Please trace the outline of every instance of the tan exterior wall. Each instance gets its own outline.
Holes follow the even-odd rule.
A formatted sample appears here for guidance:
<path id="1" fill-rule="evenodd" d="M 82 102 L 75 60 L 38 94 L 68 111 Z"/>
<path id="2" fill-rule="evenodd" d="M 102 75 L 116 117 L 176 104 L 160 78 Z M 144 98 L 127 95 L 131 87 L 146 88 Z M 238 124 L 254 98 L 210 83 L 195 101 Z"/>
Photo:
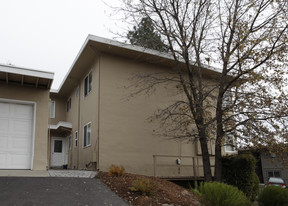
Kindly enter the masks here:
<path id="1" fill-rule="evenodd" d="M 57 96 L 54 94 L 50 94 L 50 97 L 51 101 L 55 101 L 55 118 L 49 118 L 49 124 L 52 125 L 58 125 L 56 124 L 60 121 L 64 121 L 66 118 L 66 99 L 62 97 Z"/>
<path id="2" fill-rule="evenodd" d="M 97 168 L 106 172 L 111 164 L 122 165 L 128 172 L 146 175 L 154 175 L 164 177 L 176 177 L 203 176 L 203 168 L 196 169 L 191 167 L 193 164 L 202 165 L 201 150 L 199 144 L 188 142 L 190 143 L 172 140 L 168 140 L 163 137 L 156 136 L 154 130 L 160 126 L 156 122 L 148 122 L 148 118 L 158 109 L 163 108 L 173 102 L 173 92 L 171 88 L 167 89 L 161 86 L 151 96 L 141 95 L 126 99 L 131 94 L 131 90 L 126 87 L 130 85 L 129 78 L 134 74 L 139 74 L 165 72 L 168 68 L 160 67 L 155 64 L 151 64 L 106 54 L 95 54 L 95 60 L 80 69 L 86 73 L 73 83 L 74 86 L 68 96 L 64 98 L 59 94 L 51 94 L 51 99 L 56 101 L 56 117 L 49 122 L 56 124 L 60 121 L 72 122 L 72 145 L 68 155 L 68 168 L 75 169 L 87 169 L 87 163 L 97 162 Z M 91 146 L 83 147 L 84 126 L 91 122 Z M 84 80 L 90 71 L 92 74 L 92 91 L 84 98 Z M 71 97 L 71 107 L 70 111 L 66 112 L 66 102 Z M 187 167 L 179 167 L 175 162 L 180 156 L 182 165 L 186 165 Z M 78 131 L 78 147 L 75 146 L 75 132 Z M 213 147 L 209 147 L 209 151 L 213 156 L 215 152 Z M 214 159 L 212 156 L 210 164 L 214 165 Z M 92 167 L 88 169 L 97 169 L 92 163 Z M 211 78 L 205 80 L 211 84 Z"/>
<path id="3" fill-rule="evenodd" d="M 102 54 L 100 64 L 100 112 L 99 159 L 99 164 L 100 170 L 107 171 L 111 164 L 123 165 L 127 172 L 149 175 L 154 175 L 153 155 L 168 155 L 168 157 L 157 157 L 157 164 L 164 164 L 168 167 L 156 167 L 156 175 L 165 177 L 186 176 L 193 176 L 193 169 L 190 167 L 178 169 L 176 162 L 177 156 L 196 156 L 196 145 L 189 143 L 178 142 L 174 140 L 167 140 L 163 137 L 155 136 L 153 130 L 160 126 L 152 122 L 150 124 L 147 119 L 158 109 L 173 102 L 169 90 L 159 89 L 149 97 L 145 95 L 141 95 L 130 98 L 128 102 L 125 97 L 132 93 L 130 89 L 124 89 L 132 83 L 128 80 L 132 74 L 154 73 L 167 71 L 167 68 L 160 68 L 155 65 L 137 62 L 119 57 Z M 181 158 L 181 164 L 186 165 L 191 165 L 193 160 L 188 158 Z"/>
<path id="4" fill-rule="evenodd" d="M 36 111 L 35 130 L 34 153 L 33 166 L 32 170 L 45 170 L 48 165 L 47 147 L 48 139 L 48 122 L 49 100 L 49 90 L 26 87 L 14 86 L 2 84 L 0 86 L 0 94 L 1 94 L 0 98 L 13 100 L 24 101 L 30 101 L 36 103 Z"/>
<path id="5" fill-rule="evenodd" d="M 71 92 L 66 98 L 59 97 L 60 95 L 56 94 L 55 96 L 51 95 L 51 100 L 56 100 L 56 115 L 55 119 L 50 119 L 51 122 L 56 125 L 59 121 L 63 121 L 72 123 L 72 129 L 71 133 L 72 139 L 71 144 L 72 142 L 71 148 L 68 153 L 68 168 L 73 169 L 85 169 L 87 164 L 97 161 L 97 154 L 98 122 L 98 93 L 99 66 L 99 61 L 95 56 L 95 61 L 91 63 L 88 67 L 82 69 L 86 70 L 85 75 L 81 77 L 79 82 L 74 82 L 75 87 L 71 88 Z M 83 134 L 84 126 L 89 123 L 91 123 L 91 145 L 83 148 Z M 86 77 L 91 71 L 92 75 L 92 90 L 85 98 L 84 93 L 84 81 Z M 71 98 L 71 108 L 67 113 L 66 108 L 66 103 L 69 98 Z M 75 136 L 76 130 L 78 133 L 78 145 L 76 148 L 75 141 Z M 92 169 L 96 169 L 95 165 Z M 58 101 L 62 103 L 57 103 Z"/>

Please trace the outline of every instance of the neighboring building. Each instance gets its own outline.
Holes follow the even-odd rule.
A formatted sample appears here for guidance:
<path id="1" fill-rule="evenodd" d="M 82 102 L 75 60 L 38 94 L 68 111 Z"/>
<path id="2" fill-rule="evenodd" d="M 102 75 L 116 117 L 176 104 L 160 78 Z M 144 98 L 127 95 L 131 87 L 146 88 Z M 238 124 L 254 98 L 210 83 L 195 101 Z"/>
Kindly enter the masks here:
<path id="1" fill-rule="evenodd" d="M 266 153 L 261 153 L 261 158 L 262 170 L 263 174 L 264 184 L 267 184 L 268 182 L 269 177 L 280 177 L 284 180 L 287 185 L 288 181 L 288 152 L 286 153 L 284 153 L 282 157 L 280 157 L 274 154 Z"/>
<path id="2" fill-rule="evenodd" d="M 49 90 L 54 74 L 36 71 L 37 75 L 22 74 L 24 70 L 15 68 L 15 74 L 9 74 L 9 66 L 5 66 L 6 70 L 0 70 L 0 81 L 4 81 L 0 86 L 0 105 L 0 110 L 6 111 L 6 115 L 11 115 L 6 107 L 14 107 L 16 103 L 32 105 L 24 112 L 30 114 L 29 120 L 33 128 L 30 132 L 35 133 L 35 138 L 30 134 L 33 140 L 27 139 L 31 144 L 29 150 L 32 155 L 30 163 L 25 167 L 20 166 L 16 169 L 37 169 L 41 170 L 52 167 L 61 167 L 66 164 L 69 169 L 90 169 L 107 171 L 111 164 L 123 165 L 127 172 L 171 178 L 203 177 L 201 150 L 198 143 L 191 142 L 187 143 L 171 140 L 165 140 L 153 134 L 158 125 L 148 122 L 147 119 L 154 111 L 172 102 L 171 91 L 160 87 L 152 96 L 138 95 L 129 100 L 125 99 L 131 92 L 129 78 L 134 74 L 146 74 L 166 72 L 173 68 L 174 62 L 170 56 L 151 50 L 89 35 L 72 65 L 58 91 L 51 91 L 49 101 Z M 6 151 L 8 144 L 0 144 L 4 155 L 0 153 L 0 169 L 5 169 L 3 160 L 16 159 L 17 150 L 11 149 L 11 153 Z M 210 69 L 203 68 L 205 79 L 209 84 L 216 83 L 219 73 Z M 2 143 L 10 139 L 3 131 L 0 135 Z M 214 152 L 212 142 L 209 141 L 212 164 Z M 16 149 L 20 143 L 16 139 L 10 144 Z M 4 125 L 9 122 L 6 116 L 0 118 Z M 233 148 L 227 147 L 227 152 L 234 152 Z M 14 75 L 18 85 L 14 85 Z M 10 168 L 14 168 L 12 161 Z M 9 158 L 3 158 L 6 154 Z M 9 131 L 14 131 L 13 127 Z"/>

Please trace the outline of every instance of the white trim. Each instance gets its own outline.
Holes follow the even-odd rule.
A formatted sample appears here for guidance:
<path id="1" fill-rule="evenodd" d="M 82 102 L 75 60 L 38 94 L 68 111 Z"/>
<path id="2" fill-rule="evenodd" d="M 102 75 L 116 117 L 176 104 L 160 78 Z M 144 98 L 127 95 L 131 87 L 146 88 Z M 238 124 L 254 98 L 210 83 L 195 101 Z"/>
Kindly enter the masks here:
<path id="1" fill-rule="evenodd" d="M 96 36 L 89 34 L 73 62 L 69 70 L 66 74 L 59 87 L 57 90 L 52 92 L 58 93 L 59 92 L 66 81 L 67 80 L 70 73 L 86 47 L 88 46 L 89 41 L 92 41 L 105 44 L 111 47 L 116 47 L 125 49 L 150 55 L 163 58 L 170 60 L 174 60 L 172 54 L 161 52 L 154 50 L 134 45 L 132 45 L 125 43 L 109 39 Z M 221 73 L 221 69 L 204 64 L 203 63 L 202 67 L 211 71 L 218 72 L 216 73 Z M 182 60 L 180 60 L 180 62 L 185 62 Z"/>
<path id="2" fill-rule="evenodd" d="M 63 127 L 67 128 L 72 129 L 72 124 L 73 123 L 60 121 L 56 124 L 58 125 L 49 125 L 49 129 L 57 130 L 59 127 Z"/>
<path id="3" fill-rule="evenodd" d="M 8 65 L 4 65 L 0 64 L 0 72 L 3 72 L 16 74 L 28 76 L 44 78 L 53 80 L 54 76 L 54 73 L 52 72 L 41 71 L 32 69 L 25 68 L 12 66 Z"/>
<path id="4" fill-rule="evenodd" d="M 32 144 L 31 148 L 32 150 L 31 157 L 31 161 L 30 170 L 32 170 L 34 165 L 34 161 L 35 141 L 36 122 L 37 103 L 33 101 L 29 101 L 19 100 L 10 99 L 0 98 L 0 102 L 9 103 L 17 104 L 21 104 L 32 105 L 33 107 L 33 120 L 32 139 Z M 47 137 L 48 139 L 48 136 Z"/>
<path id="5" fill-rule="evenodd" d="M 82 144 L 82 148 L 86 148 L 91 146 L 91 141 L 92 127 L 92 121 L 89 122 L 83 126 L 83 133 Z M 89 125 L 90 123 L 90 144 L 88 144 L 85 146 L 84 147 L 84 143 L 85 133 L 84 135 L 85 130 L 84 127 Z"/>

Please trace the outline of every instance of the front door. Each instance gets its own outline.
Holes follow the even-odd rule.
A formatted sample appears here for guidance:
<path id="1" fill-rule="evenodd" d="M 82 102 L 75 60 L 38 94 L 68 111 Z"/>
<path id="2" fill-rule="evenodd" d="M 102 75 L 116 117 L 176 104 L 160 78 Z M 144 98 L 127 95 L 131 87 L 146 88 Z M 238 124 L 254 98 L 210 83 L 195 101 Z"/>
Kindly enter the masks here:
<path id="1" fill-rule="evenodd" d="M 56 137 L 52 137 L 51 144 L 51 167 L 59 167 L 67 164 L 68 162 L 68 158 L 67 151 L 68 151 L 66 138 Z"/>

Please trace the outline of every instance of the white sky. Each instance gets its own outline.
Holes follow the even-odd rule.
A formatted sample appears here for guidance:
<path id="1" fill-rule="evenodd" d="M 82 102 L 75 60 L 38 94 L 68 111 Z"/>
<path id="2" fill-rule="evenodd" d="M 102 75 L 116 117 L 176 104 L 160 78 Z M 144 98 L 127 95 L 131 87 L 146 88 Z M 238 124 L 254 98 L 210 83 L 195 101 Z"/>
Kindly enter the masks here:
<path id="1" fill-rule="evenodd" d="M 111 39 L 118 36 L 110 31 L 116 31 L 121 33 L 120 24 L 123 28 L 123 23 L 115 17 L 111 18 L 111 8 L 107 6 L 104 2 L 110 5 L 119 5 L 119 1 L 115 0 L 20 0 L 0 0 L 0 5 L 1 9 L 0 16 L 0 64 L 12 64 L 16 66 L 34 69 L 55 72 L 52 88 L 57 90 L 59 86 L 70 67 L 86 38 L 90 34 Z"/>

